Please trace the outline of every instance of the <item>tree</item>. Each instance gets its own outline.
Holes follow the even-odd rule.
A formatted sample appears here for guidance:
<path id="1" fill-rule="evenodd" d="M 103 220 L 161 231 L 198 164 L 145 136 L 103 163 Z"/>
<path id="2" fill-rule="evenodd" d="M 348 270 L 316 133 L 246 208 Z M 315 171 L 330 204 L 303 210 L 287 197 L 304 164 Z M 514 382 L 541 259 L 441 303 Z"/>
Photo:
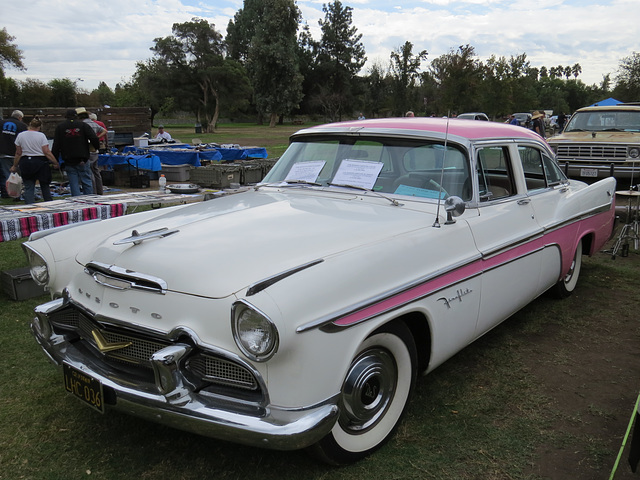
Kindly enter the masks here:
<path id="1" fill-rule="evenodd" d="M 352 7 L 344 7 L 339 0 L 335 0 L 332 4 L 323 4 L 324 20 L 319 21 L 322 33 L 321 39 L 318 45 L 318 53 L 316 67 L 316 75 L 323 80 L 322 86 L 317 94 L 319 103 L 324 105 L 325 111 L 329 116 L 331 120 L 340 119 L 343 113 L 349 110 L 353 104 L 352 89 L 354 78 L 364 65 L 366 61 L 364 46 L 361 42 L 362 35 L 357 33 L 357 28 L 352 26 Z"/>
<path id="2" fill-rule="evenodd" d="M 379 62 L 374 62 L 369 69 L 368 74 L 364 79 L 366 86 L 364 98 L 364 106 L 363 110 L 373 117 L 378 116 L 381 112 L 385 112 L 389 108 L 388 101 L 391 89 L 389 83 L 385 70 Z"/>
<path id="3" fill-rule="evenodd" d="M 5 27 L 0 30 L 0 78 L 4 76 L 5 67 L 11 66 L 20 70 L 25 70 L 22 53 L 13 42 L 16 38 L 10 35 Z"/>
<path id="4" fill-rule="evenodd" d="M 62 79 L 54 79 L 49 82 L 48 83 L 51 93 L 49 105 L 53 107 L 75 107 L 77 103 L 77 87 L 76 83 L 67 78 Z"/>
<path id="5" fill-rule="evenodd" d="M 480 61 L 476 59 L 474 47 L 470 45 L 459 46 L 457 51 L 452 51 L 433 60 L 430 67 L 431 73 L 433 77 L 439 85 L 438 100 L 442 109 L 449 112 L 472 111 L 479 109 L 480 96 L 479 88 L 482 77 L 483 67 Z"/>
<path id="6" fill-rule="evenodd" d="M 614 95 L 625 101 L 636 101 L 640 100 L 640 53 L 634 51 L 631 55 L 620 60 L 616 77 L 616 85 L 614 88 Z"/>
<path id="7" fill-rule="evenodd" d="M 51 93 L 51 87 L 41 81 L 34 79 L 28 78 L 25 80 L 20 82 L 20 106 L 29 107 L 40 107 L 44 105 L 50 105 Z"/>
<path id="8" fill-rule="evenodd" d="M 229 64 L 223 56 L 224 48 L 221 34 L 215 30 L 215 26 L 203 19 L 194 18 L 189 22 L 172 25 L 173 36 L 154 39 L 155 44 L 151 49 L 157 57 L 143 66 L 143 70 L 139 76 L 142 81 L 156 86 L 157 90 L 156 96 L 163 95 L 165 99 L 163 103 L 167 104 L 169 97 L 175 105 L 195 113 L 197 121 L 203 125 L 207 133 L 213 133 L 220 114 L 222 100 L 220 92 L 223 88 L 228 95 L 245 94 L 248 89 L 247 78 L 233 64 Z M 150 77 L 156 72 L 162 76 L 156 79 Z"/>
<path id="9" fill-rule="evenodd" d="M 427 51 L 423 50 L 414 55 L 412 51 L 414 45 L 407 40 L 404 45 L 391 52 L 390 57 L 391 60 L 390 71 L 393 81 L 393 89 L 394 109 L 395 113 L 401 115 L 406 111 L 412 108 L 415 109 L 418 100 L 416 88 L 416 81 L 419 77 L 419 71 L 422 61 L 427 58 Z"/>
<path id="10" fill-rule="evenodd" d="M 95 92 L 99 100 L 99 103 L 101 106 L 113 104 L 115 97 L 114 93 L 111 89 L 106 83 L 101 81 L 98 86 L 98 88 L 93 91 L 92 96 Z"/>
<path id="11" fill-rule="evenodd" d="M 6 103 L 11 97 L 14 97 L 17 92 L 15 91 L 16 83 L 8 80 L 5 76 L 5 69 L 8 67 L 13 67 L 21 70 L 25 70 L 22 53 L 13 42 L 16 38 L 10 35 L 5 27 L 0 30 L 0 98 L 5 105 L 15 103 L 15 101 Z"/>
<path id="12" fill-rule="evenodd" d="M 274 126 L 279 115 L 288 114 L 298 107 L 302 98 L 302 86 L 303 78 L 299 70 L 298 62 L 300 55 L 296 36 L 301 13 L 293 0 L 269 0 L 263 1 L 245 0 L 243 9 L 239 11 L 229 23 L 227 40 L 232 58 L 245 63 L 254 93 L 254 100 L 259 113 L 270 115 L 270 126 Z"/>

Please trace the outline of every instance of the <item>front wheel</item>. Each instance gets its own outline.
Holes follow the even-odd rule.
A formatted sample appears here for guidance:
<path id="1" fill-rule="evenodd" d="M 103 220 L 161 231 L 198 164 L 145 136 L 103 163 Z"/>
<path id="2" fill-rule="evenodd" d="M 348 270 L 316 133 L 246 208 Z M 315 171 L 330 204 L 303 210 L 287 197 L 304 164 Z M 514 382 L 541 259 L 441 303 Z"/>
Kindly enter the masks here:
<path id="1" fill-rule="evenodd" d="M 335 465 L 352 463 L 366 456 L 381 447 L 391 435 L 399 423 L 415 385 L 417 357 L 415 343 L 409 330 L 403 322 L 382 327 L 364 340 L 351 363 L 342 387 L 339 406 L 340 410 L 339 419 L 330 433 L 311 448 L 311 452 L 325 462 Z"/>
<path id="2" fill-rule="evenodd" d="M 579 240 L 572 263 L 567 273 L 552 289 L 552 294 L 558 298 L 566 298 L 572 294 L 576 287 L 581 269 L 582 259 L 582 241 Z"/>

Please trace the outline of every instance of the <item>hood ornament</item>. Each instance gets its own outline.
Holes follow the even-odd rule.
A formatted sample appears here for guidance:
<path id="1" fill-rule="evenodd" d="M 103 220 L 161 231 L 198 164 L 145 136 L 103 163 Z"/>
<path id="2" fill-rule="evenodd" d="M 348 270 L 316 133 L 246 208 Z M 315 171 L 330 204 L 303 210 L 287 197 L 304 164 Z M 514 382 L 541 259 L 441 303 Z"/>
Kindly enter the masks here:
<path id="1" fill-rule="evenodd" d="M 121 245 L 129 243 L 133 243 L 134 245 L 138 245 L 144 241 L 149 239 L 156 238 L 162 238 L 174 234 L 180 231 L 177 229 L 169 230 L 167 226 L 159 229 L 146 232 L 139 233 L 137 230 L 133 230 L 131 236 L 124 238 L 113 243 L 115 245 Z"/>

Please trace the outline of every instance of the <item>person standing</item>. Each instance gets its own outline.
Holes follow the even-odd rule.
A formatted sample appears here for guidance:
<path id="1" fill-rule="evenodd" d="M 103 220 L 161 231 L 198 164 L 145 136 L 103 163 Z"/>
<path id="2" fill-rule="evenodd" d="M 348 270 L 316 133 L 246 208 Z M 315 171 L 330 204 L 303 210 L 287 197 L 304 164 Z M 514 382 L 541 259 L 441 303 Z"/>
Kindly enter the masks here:
<path id="1" fill-rule="evenodd" d="M 79 120 L 75 109 L 70 109 L 65 113 L 66 120 L 58 124 L 55 129 L 52 153 L 56 159 L 62 158 L 67 175 L 72 196 L 92 194 L 93 190 L 92 180 L 88 165 L 90 154 L 90 143 L 96 151 L 99 147 L 98 137 L 89 125 Z"/>
<path id="2" fill-rule="evenodd" d="M 93 190 L 94 194 L 103 195 L 103 186 L 102 179 L 98 163 L 99 155 L 99 148 L 94 148 L 90 146 L 89 168 L 92 178 Z M 107 137 L 107 132 L 106 128 L 100 127 L 97 123 L 90 119 L 90 114 L 83 106 L 76 109 L 79 119 L 90 126 L 97 135 L 99 142 L 102 142 L 102 139 Z"/>
<path id="3" fill-rule="evenodd" d="M 105 124 L 101 121 L 97 119 L 97 115 L 94 113 L 89 113 L 89 118 L 107 131 L 107 135 L 103 137 L 99 137 L 100 143 L 99 153 L 106 153 L 109 147 L 108 140 L 108 130 Z"/>
<path id="4" fill-rule="evenodd" d="M 546 134 L 544 118 L 545 116 L 544 112 L 535 111 L 532 117 L 532 129 L 537 133 L 544 139 L 546 139 Z"/>
<path id="5" fill-rule="evenodd" d="M 50 186 L 52 177 L 49 162 L 53 164 L 54 168 L 58 168 L 58 162 L 49 149 L 49 144 L 47 138 L 40 130 L 42 123 L 36 116 L 29 124 L 28 130 L 21 132 L 15 139 L 16 152 L 11 172 L 20 171 L 23 180 L 24 188 L 24 198 L 26 204 L 31 204 L 35 202 L 35 187 L 36 179 L 40 184 L 42 194 L 44 201 L 52 201 Z"/>
<path id="6" fill-rule="evenodd" d="M 27 130 L 27 125 L 22 122 L 24 116 L 22 111 L 18 110 L 14 110 L 10 117 L 0 122 L 0 194 L 2 198 L 9 198 L 6 189 L 6 182 L 10 175 L 16 151 L 15 140 L 18 134 Z"/>

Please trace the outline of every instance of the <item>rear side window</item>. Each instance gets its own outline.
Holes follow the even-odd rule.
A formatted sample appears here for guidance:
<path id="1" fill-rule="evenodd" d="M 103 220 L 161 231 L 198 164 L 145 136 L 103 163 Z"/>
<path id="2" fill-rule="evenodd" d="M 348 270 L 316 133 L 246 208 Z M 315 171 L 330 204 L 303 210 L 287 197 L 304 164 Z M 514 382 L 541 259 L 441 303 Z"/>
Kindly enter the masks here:
<path id="1" fill-rule="evenodd" d="M 506 197 L 513 195 L 515 191 L 508 148 L 505 146 L 493 146 L 481 148 L 477 152 L 477 172 L 479 188 L 479 198 L 481 202 L 485 202 Z"/>
<path id="2" fill-rule="evenodd" d="M 528 192 L 533 192 L 566 182 L 566 178 L 562 171 L 553 159 L 537 148 L 528 146 L 519 146 L 518 151 L 523 168 Z"/>

